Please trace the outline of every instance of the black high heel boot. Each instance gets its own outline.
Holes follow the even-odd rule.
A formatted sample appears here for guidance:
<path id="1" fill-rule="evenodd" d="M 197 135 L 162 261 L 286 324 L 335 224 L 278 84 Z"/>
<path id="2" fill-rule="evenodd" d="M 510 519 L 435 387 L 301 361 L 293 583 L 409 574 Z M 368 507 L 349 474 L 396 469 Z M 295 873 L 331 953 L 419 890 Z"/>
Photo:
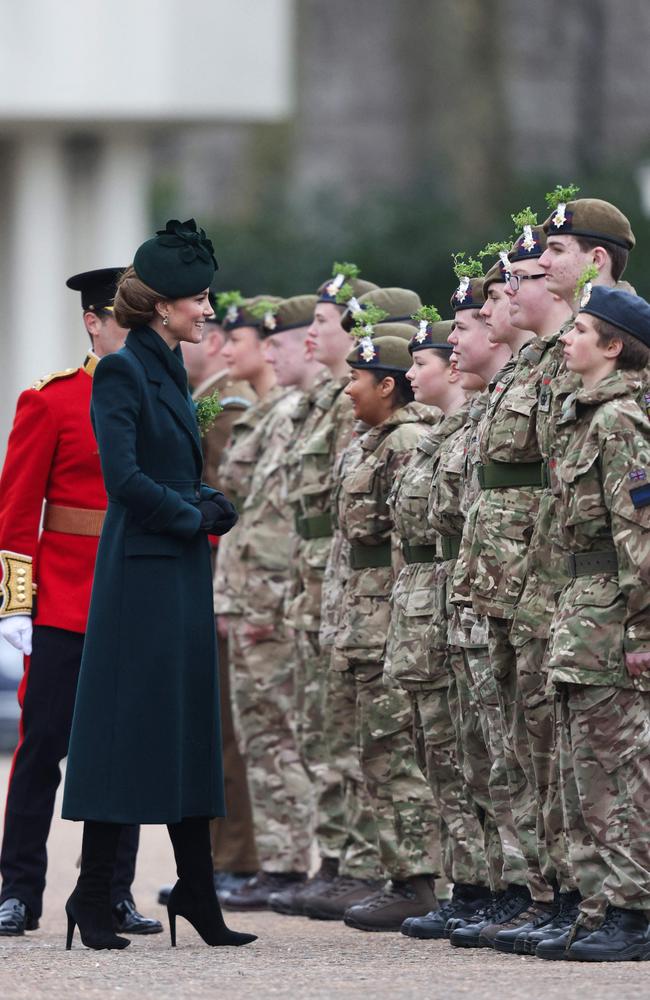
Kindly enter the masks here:
<path id="1" fill-rule="evenodd" d="M 168 828 L 174 851 L 179 879 L 171 892 L 167 904 L 172 948 L 176 945 L 176 916 L 182 916 L 191 924 L 207 945 L 214 946 L 241 946 L 257 940 L 257 935 L 232 931 L 225 925 L 214 887 L 208 822 L 207 818 L 188 818 L 176 824 L 169 824 Z"/>
<path id="2" fill-rule="evenodd" d="M 92 822 L 85 822 L 84 827 L 80 875 L 75 889 L 65 904 L 67 923 L 66 951 L 71 949 L 75 926 L 78 926 L 82 942 L 86 947 L 97 950 L 126 948 L 130 943 L 128 939 L 117 936 L 113 931 L 110 898 L 110 885 L 121 826 L 117 824 Z"/>

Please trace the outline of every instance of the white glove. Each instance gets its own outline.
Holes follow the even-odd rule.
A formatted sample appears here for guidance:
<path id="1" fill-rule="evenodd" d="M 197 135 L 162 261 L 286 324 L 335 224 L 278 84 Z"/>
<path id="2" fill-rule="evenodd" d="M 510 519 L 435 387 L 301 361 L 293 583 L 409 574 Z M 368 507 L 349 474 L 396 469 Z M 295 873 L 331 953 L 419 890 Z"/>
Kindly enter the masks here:
<path id="1" fill-rule="evenodd" d="M 0 618 L 0 635 L 14 647 L 27 656 L 31 655 L 32 649 L 32 620 L 30 616 L 26 615 L 17 615 Z"/>

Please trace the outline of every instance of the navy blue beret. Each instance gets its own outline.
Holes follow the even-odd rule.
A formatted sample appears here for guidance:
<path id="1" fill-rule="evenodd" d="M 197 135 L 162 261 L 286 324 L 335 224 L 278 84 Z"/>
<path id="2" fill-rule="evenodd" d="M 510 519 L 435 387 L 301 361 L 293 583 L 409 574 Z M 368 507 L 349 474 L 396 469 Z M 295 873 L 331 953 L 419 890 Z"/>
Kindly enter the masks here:
<path id="1" fill-rule="evenodd" d="M 620 289 L 596 285 L 583 295 L 579 311 L 592 315 L 633 336 L 650 348 L 650 305 L 644 298 Z"/>

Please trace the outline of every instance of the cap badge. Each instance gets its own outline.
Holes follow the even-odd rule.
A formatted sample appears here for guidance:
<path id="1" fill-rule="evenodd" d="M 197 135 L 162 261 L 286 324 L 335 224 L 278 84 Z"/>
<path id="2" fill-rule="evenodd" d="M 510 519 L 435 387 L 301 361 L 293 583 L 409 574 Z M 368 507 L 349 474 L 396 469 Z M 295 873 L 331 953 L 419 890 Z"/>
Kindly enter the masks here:
<path id="1" fill-rule="evenodd" d="M 501 269 L 507 281 L 509 276 L 511 268 L 511 263 L 505 250 L 499 252 L 499 257 Z"/>
<path id="2" fill-rule="evenodd" d="M 524 225 L 523 230 L 521 246 L 528 252 L 530 252 L 535 249 L 536 245 L 535 238 L 534 238 L 531 225 Z"/>
<path id="3" fill-rule="evenodd" d="M 461 278 L 458 288 L 456 292 L 456 298 L 458 302 L 463 303 L 465 300 L 470 284 L 470 278 L 466 276 Z"/>
<path id="4" fill-rule="evenodd" d="M 414 338 L 418 344 L 422 344 L 426 340 L 429 330 L 429 325 L 427 320 L 421 319 L 419 325 L 419 330 L 415 333 Z"/>
<path id="5" fill-rule="evenodd" d="M 326 290 L 327 294 L 331 297 L 335 297 L 337 293 L 343 285 L 345 281 L 345 275 L 342 273 L 338 273 L 332 281 L 327 285 Z"/>
<path id="6" fill-rule="evenodd" d="M 347 307 L 353 316 L 358 316 L 363 312 L 363 308 L 356 297 L 354 296 L 348 300 Z"/>
<path id="7" fill-rule="evenodd" d="M 373 362 L 377 354 L 376 348 L 370 336 L 366 334 L 360 342 L 360 357 L 367 363 Z"/>
<path id="8" fill-rule="evenodd" d="M 566 203 L 560 202 L 557 206 L 556 212 L 552 220 L 552 224 L 558 229 L 565 225 L 566 219 Z"/>
<path id="9" fill-rule="evenodd" d="M 226 322 L 233 323 L 237 322 L 239 310 L 237 305 L 233 303 L 227 308 L 226 315 Z"/>
<path id="10" fill-rule="evenodd" d="M 590 300 L 592 289 L 592 284 L 589 280 L 584 284 L 584 288 L 580 300 L 580 308 L 585 308 L 588 304 Z"/>
<path id="11" fill-rule="evenodd" d="M 270 309 L 264 315 L 263 320 L 263 324 L 266 329 L 271 330 L 275 330 L 277 326 L 277 322 L 276 318 L 274 314 Z"/>

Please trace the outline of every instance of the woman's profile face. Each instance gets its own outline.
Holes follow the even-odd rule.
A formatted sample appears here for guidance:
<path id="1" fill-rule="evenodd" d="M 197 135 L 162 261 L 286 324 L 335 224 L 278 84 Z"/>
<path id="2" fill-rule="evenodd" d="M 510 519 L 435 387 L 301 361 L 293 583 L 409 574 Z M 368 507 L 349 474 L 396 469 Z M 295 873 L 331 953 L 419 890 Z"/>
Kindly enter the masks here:
<path id="1" fill-rule="evenodd" d="M 236 379 L 248 380 L 258 375 L 261 369 L 265 367 L 267 363 L 264 357 L 262 342 L 255 328 L 251 327 L 239 327 L 227 332 L 226 341 L 221 352 L 221 356 L 225 362 L 232 377 Z"/>
<path id="2" fill-rule="evenodd" d="M 168 301 L 167 314 L 168 319 L 167 332 L 179 342 L 200 343 L 203 333 L 206 318 L 212 316 L 213 311 L 208 298 L 208 289 L 193 296 Z"/>

